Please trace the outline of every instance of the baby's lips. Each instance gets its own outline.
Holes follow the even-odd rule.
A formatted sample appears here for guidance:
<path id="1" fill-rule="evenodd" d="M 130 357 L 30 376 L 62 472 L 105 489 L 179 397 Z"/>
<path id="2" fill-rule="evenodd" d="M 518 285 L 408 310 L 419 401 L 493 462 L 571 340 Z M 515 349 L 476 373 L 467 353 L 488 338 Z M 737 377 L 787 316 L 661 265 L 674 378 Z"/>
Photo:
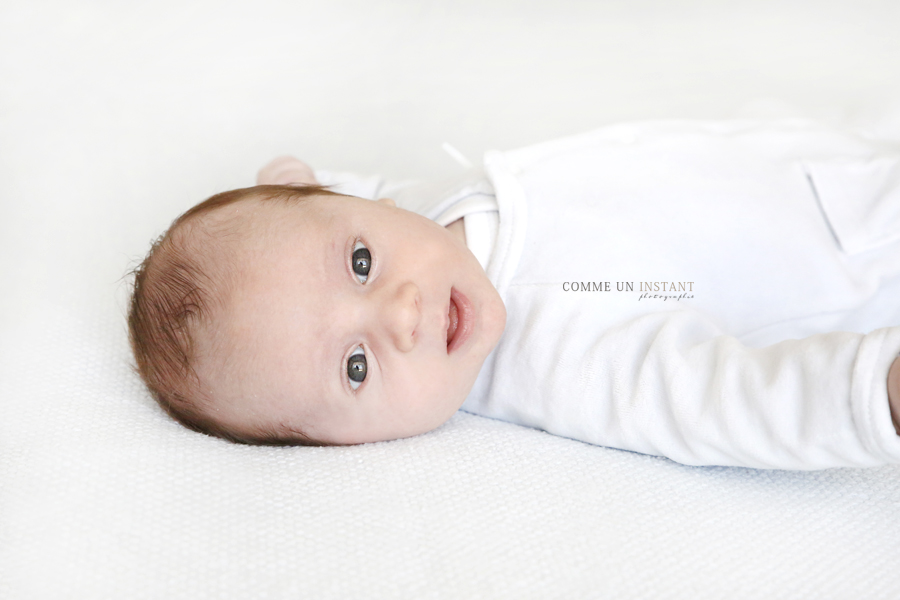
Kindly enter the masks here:
<path id="1" fill-rule="evenodd" d="M 466 344 L 472 332 L 473 327 L 474 313 L 471 303 L 465 295 L 454 288 L 451 291 L 451 304 L 456 310 L 456 324 L 447 345 L 448 354 L 454 353 L 457 349 Z"/>
<path id="2" fill-rule="evenodd" d="M 447 345 L 449 346 L 453 338 L 457 331 L 459 319 L 458 308 L 451 297 L 448 311 L 449 321 L 446 336 Z"/>

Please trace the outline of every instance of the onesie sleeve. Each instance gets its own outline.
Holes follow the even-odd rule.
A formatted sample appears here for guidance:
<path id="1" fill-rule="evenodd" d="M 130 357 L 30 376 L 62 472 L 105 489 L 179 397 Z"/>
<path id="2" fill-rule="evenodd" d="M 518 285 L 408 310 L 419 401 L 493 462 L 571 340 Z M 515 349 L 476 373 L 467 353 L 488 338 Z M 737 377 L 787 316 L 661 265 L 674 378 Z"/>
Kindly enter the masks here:
<path id="1" fill-rule="evenodd" d="M 900 438 L 893 428 L 887 393 L 887 374 L 900 349 L 900 327 L 881 328 L 866 335 L 847 332 L 823 333 L 755 349 L 726 334 L 703 313 L 692 309 L 649 313 L 608 328 L 598 338 L 579 319 L 553 319 L 538 311 L 525 316 L 523 324 L 508 330 L 483 375 L 490 389 L 477 389 L 462 409 L 594 444 L 661 456 L 689 465 L 716 465 L 809 470 L 837 467 L 861 467 L 900 463 Z"/>
<path id="2" fill-rule="evenodd" d="M 900 348 L 900 327 L 883 328 L 865 335 L 843 332 L 821 334 L 798 340 L 786 340 L 764 348 L 752 348 L 721 332 L 716 325 L 695 310 L 648 314 L 609 330 L 586 355 L 586 370 L 598 374 L 594 380 L 606 409 L 601 428 L 607 445 L 664 456 L 691 465 L 733 465 L 768 468 L 814 469 L 838 466 L 869 466 L 900 462 L 900 439 L 892 426 L 886 385 L 888 371 Z M 584 389 L 584 399 L 590 398 L 590 390 Z"/>

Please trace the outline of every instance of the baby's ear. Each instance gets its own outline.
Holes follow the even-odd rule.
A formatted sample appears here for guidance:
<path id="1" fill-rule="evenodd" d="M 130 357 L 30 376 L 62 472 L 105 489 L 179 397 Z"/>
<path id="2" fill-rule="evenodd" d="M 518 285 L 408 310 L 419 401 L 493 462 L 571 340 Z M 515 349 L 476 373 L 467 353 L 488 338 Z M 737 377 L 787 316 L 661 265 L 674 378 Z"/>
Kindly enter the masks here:
<path id="1" fill-rule="evenodd" d="M 291 156 L 281 156 L 271 161 L 258 172 L 257 179 L 257 185 L 291 185 L 295 184 L 308 185 L 315 185 L 319 184 L 312 169 L 305 163 Z"/>
<path id="2" fill-rule="evenodd" d="M 381 198 L 376 201 L 379 203 L 381 203 L 387 206 L 394 207 L 396 207 L 396 204 L 394 200 L 389 198 Z"/>

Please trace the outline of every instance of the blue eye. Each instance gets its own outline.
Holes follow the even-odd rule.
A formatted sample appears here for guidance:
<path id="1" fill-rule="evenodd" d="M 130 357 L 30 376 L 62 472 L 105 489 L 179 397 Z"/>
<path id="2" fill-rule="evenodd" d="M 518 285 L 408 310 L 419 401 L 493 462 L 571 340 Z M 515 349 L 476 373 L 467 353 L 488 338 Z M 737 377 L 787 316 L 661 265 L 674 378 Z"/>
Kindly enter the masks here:
<path id="1" fill-rule="evenodd" d="M 367 372 L 367 360 L 363 349 L 360 345 L 348 358 L 347 367 L 347 372 L 351 388 L 357 390 L 365 379 Z"/>
<path id="2" fill-rule="evenodd" d="M 354 247 L 352 258 L 352 269 L 362 283 L 366 283 L 371 267 L 371 254 L 367 248 L 361 243 L 357 242 Z"/>

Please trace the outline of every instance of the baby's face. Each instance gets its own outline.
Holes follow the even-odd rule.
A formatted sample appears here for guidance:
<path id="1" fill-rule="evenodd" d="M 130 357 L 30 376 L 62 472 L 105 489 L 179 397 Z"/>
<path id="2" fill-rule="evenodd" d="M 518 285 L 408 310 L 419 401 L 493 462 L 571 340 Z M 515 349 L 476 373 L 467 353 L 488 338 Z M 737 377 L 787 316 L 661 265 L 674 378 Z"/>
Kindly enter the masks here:
<path id="1" fill-rule="evenodd" d="M 251 238 L 239 254 L 240 277 L 223 310 L 224 317 L 200 361 L 200 373 L 216 400 L 215 416 L 238 431 L 299 429 L 321 441 L 350 444 L 387 440 L 420 434 L 441 425 L 459 408 L 470 391 L 484 361 L 501 337 L 507 315 L 501 298 L 466 245 L 446 229 L 421 216 L 392 206 L 389 201 L 376 202 L 350 197 L 319 196 L 300 204 L 246 202 L 219 210 L 244 212 L 253 222 Z"/>

